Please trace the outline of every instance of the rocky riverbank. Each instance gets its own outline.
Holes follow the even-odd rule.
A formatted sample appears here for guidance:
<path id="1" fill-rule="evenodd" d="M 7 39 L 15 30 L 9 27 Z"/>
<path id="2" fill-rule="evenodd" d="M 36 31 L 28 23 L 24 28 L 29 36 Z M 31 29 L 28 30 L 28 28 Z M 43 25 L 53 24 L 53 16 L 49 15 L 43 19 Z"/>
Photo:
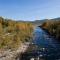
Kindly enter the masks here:
<path id="1" fill-rule="evenodd" d="M 0 60 L 17 60 L 19 58 L 15 58 L 21 53 L 24 53 L 28 47 L 29 45 L 29 43 L 22 43 L 18 49 L 17 50 L 13 50 L 13 51 L 9 49 L 10 50 L 0 50 Z"/>

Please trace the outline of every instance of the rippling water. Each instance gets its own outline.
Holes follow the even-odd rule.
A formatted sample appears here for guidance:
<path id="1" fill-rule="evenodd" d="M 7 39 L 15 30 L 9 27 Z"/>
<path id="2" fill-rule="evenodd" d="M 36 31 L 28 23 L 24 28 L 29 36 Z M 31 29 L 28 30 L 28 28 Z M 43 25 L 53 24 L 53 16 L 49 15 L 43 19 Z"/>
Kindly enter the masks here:
<path id="1" fill-rule="evenodd" d="M 22 58 L 27 58 L 24 60 L 31 60 L 35 58 L 35 60 L 40 60 L 38 59 L 47 60 L 60 60 L 60 43 L 56 40 L 54 39 L 56 38 L 54 38 L 48 34 L 48 33 L 41 29 L 42 28 L 37 27 L 37 29 L 36 27 L 33 33 L 34 37 L 33 35 L 33 39 L 32 43 L 34 43 L 30 45 L 28 49 L 28 52 L 26 52 L 25 57 Z M 28 58 L 30 59 L 27 59 Z"/>

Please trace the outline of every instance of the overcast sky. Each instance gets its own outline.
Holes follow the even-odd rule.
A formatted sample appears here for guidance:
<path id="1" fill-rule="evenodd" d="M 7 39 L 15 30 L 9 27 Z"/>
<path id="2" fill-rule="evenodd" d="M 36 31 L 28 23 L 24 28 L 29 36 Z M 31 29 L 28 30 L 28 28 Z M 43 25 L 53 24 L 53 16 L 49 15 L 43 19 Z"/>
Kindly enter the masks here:
<path id="1" fill-rule="evenodd" d="M 34 20 L 39 19 L 52 18 L 60 17 L 60 0 L 0 0 L 0 16 L 2 16 L 6 18 L 9 18 L 19 20 Z"/>

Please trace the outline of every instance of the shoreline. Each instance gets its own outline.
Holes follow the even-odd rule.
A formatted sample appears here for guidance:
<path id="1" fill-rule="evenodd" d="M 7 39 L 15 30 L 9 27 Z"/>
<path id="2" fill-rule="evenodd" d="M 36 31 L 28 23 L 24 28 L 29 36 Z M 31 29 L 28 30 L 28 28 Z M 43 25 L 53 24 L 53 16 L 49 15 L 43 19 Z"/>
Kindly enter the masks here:
<path id="1" fill-rule="evenodd" d="M 19 58 L 19 54 L 22 53 L 24 53 L 27 49 L 28 48 L 30 43 L 28 42 L 29 43 L 24 42 L 26 43 L 22 43 L 20 47 L 15 51 L 11 51 L 10 49 L 5 51 L 1 51 L 0 54 L 0 60 L 17 60 Z"/>

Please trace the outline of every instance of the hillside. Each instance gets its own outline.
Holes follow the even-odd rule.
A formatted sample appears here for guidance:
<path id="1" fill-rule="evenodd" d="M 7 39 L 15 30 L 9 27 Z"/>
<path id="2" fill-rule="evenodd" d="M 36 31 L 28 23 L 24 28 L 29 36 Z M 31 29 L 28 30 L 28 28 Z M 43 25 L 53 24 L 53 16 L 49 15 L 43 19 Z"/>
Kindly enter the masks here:
<path id="1" fill-rule="evenodd" d="M 42 26 L 42 28 L 46 29 L 46 31 L 47 29 L 49 33 L 53 36 L 59 40 L 60 40 L 60 18 L 56 18 L 58 19 L 52 19 L 43 23 Z"/>
<path id="2" fill-rule="evenodd" d="M 47 19 L 40 20 L 30 21 L 31 23 L 38 26 L 44 23 L 45 22 L 50 20 L 51 21 L 59 21 L 60 20 L 60 16 L 59 18 Z"/>
<path id="3" fill-rule="evenodd" d="M 17 48 L 20 44 L 21 43 L 25 42 L 26 41 L 30 41 L 32 36 L 33 26 L 31 23 L 27 22 L 20 22 L 9 19 L 5 19 L 1 17 L 0 18 L 0 50 L 1 48 L 12 49 Z M 13 44 L 13 45 L 12 46 L 12 44 Z"/>

